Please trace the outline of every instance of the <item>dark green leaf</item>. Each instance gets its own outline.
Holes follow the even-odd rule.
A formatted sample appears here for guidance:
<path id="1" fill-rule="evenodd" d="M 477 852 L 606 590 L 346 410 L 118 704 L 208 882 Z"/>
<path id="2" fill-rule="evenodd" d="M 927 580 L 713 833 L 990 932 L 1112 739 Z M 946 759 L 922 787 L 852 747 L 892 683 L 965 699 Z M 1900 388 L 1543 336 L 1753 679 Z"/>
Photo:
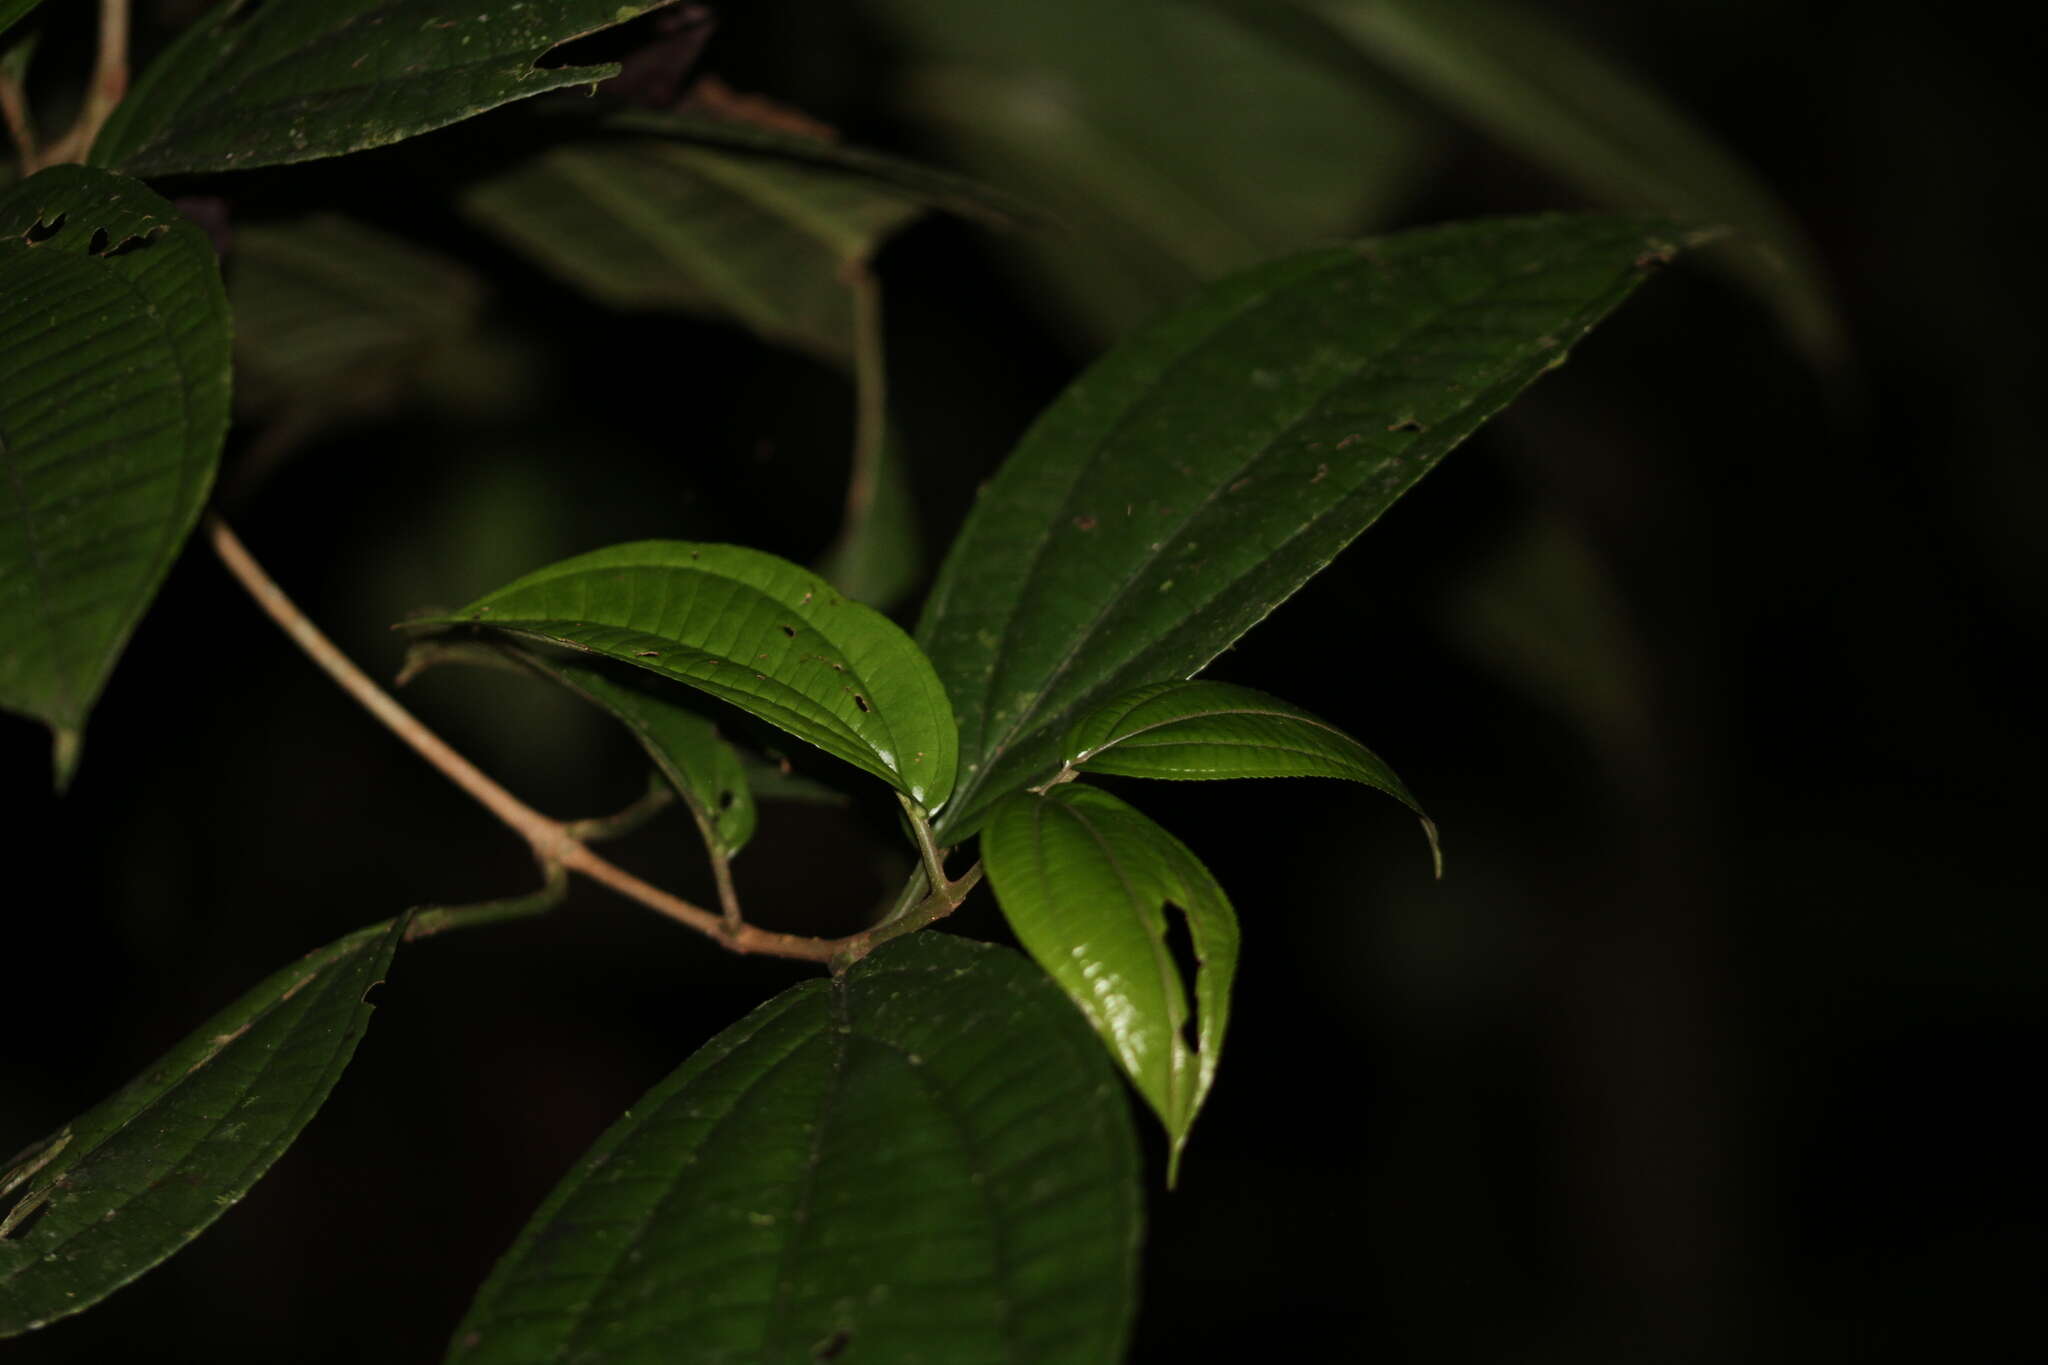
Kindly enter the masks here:
<path id="1" fill-rule="evenodd" d="M 379 407 L 407 387 L 441 352 L 473 332 L 484 293 L 475 275 L 460 262 L 351 219 L 319 213 L 293 221 L 237 227 L 228 283 L 235 318 L 239 400 L 244 413 L 267 417 Z"/>
<path id="2" fill-rule="evenodd" d="M 8 30 L 17 22 L 39 6 L 43 0 L 0 0 L 0 35 Z"/>
<path id="3" fill-rule="evenodd" d="M 317 159 L 387 145 L 550 90 L 594 84 L 618 72 L 617 65 L 543 68 L 537 62 L 567 40 L 616 26 L 673 0 L 551 0 L 547 3 L 507 3 L 503 0 L 224 0 L 177 39 L 147 70 L 104 127 L 90 155 L 93 163 L 147 176 L 234 170 Z"/>
<path id="4" fill-rule="evenodd" d="M 479 599 L 452 616 L 414 624 L 474 624 L 601 654 L 695 686 L 889 782 L 934 812 L 952 789 L 956 755 L 955 727 L 933 667 L 904 633 L 879 613 L 843 597 L 818 576 L 772 555 L 736 546 L 648 540 L 564 560 Z"/>
<path id="5" fill-rule="evenodd" d="M 1372 751 L 1325 720 L 1277 698 L 1249 688 L 1209 681 L 1177 681 L 1141 686 L 1090 712 L 1071 728 L 1064 745 L 1063 764 L 1079 771 L 1118 776 L 1188 780 L 1272 777 L 1332 777 L 1360 782 L 1393 796 L 1419 815 L 1435 850 L 1436 828 L 1391 768 Z"/>
<path id="6" fill-rule="evenodd" d="M 1193 1121 L 1213 1081 L 1228 1018 L 1230 989 L 1238 957 L 1239 933 L 1233 907 L 1202 863 L 1170 834 L 1133 808 L 1105 792 L 1078 783 L 1055 787 L 1047 793 L 1016 792 L 995 807 L 980 841 L 989 879 L 1017 939 L 1075 1002 L 1165 1125 L 1172 1140 L 1171 1179 Z M 1190 1013 L 1188 991 L 1167 944 L 1169 904 L 1184 913 L 1198 966 L 1194 990 L 1195 1039 L 1182 1032 Z"/>
<path id="7" fill-rule="evenodd" d="M 1582 43 L 1538 5 L 1477 0 L 1297 0 L 1368 55 L 1500 140 L 1581 186 L 1598 201 L 1621 209 L 1666 212 L 1696 225 L 1734 227 L 1742 234 L 1727 252 L 1716 252 L 1773 308 L 1809 353 L 1824 361 L 1838 361 L 1845 341 L 1811 248 L 1791 215 L 1758 176 L 1664 98 Z"/>
<path id="8" fill-rule="evenodd" d="M 963 166 L 1055 216 L 1062 229 L 1005 239 L 1031 269 L 1034 298 L 1046 292 L 1097 339 L 1107 342 L 1181 298 L 1202 281 L 1279 253 L 1360 229 L 1361 219 L 1402 194 L 1426 168 L 1401 108 L 1208 6 L 1177 0 L 1044 0 L 1031 4 L 969 4 L 954 0 L 880 0 L 869 6 L 905 51 L 902 72 L 891 76 L 907 115 Z"/>
<path id="9" fill-rule="evenodd" d="M 466 190 L 461 203 L 469 219 L 601 301 L 624 309 L 670 309 L 738 321 L 765 339 L 843 362 L 853 345 L 854 315 L 848 280 L 886 238 L 921 214 L 926 200 L 892 180 L 827 162 L 706 145 L 679 136 L 627 135 L 613 131 L 562 143 Z M 649 133 L 662 125 L 642 115 L 626 127 Z"/>
<path id="10" fill-rule="evenodd" d="M 754 799 L 738 754 L 720 735 L 713 722 L 647 689 L 628 685 L 599 670 L 558 660 L 530 651 L 520 651 L 521 662 L 611 713 L 634 734 L 659 770 L 691 812 L 705 838 L 726 859 L 737 855 L 754 833 L 757 815 Z"/>
<path id="11" fill-rule="evenodd" d="M 90 1306 L 179 1250 L 241 1198 L 314 1116 L 351 1058 L 372 1011 L 365 994 L 383 976 L 410 917 L 402 917 L 346 937 L 275 974 L 204 1025 L 128 1086 L 39 1145 L 0 1179 L 0 1335 L 16 1335 Z"/>
<path id="12" fill-rule="evenodd" d="M 49 722 L 56 734 L 60 786 L 75 763 L 85 717 L 204 506 L 229 418 L 230 320 L 213 253 L 204 234 L 141 184 L 106 172 L 65 165 L 44 171 L 0 195 L 0 486 L 0 705 Z"/>
<path id="13" fill-rule="evenodd" d="M 849 596 L 887 610 L 907 596 L 924 570 L 923 540 L 901 447 L 893 432 L 883 438 L 871 472 L 872 485 L 861 491 L 864 496 L 849 499 L 849 512 L 840 532 L 820 562 L 819 572 Z"/>
<path id="14" fill-rule="evenodd" d="M 1051 775 L 1068 725 L 1094 706 L 1138 685 L 1191 676 L 1322 568 L 1444 455 L 1542 373 L 1680 245 L 1668 224 L 1560 216 L 1471 222 L 1296 255 L 1222 281 L 1113 351 L 1076 382 L 1039 420 L 988 487 L 950 551 L 924 615 L 919 637 L 940 668 L 961 724 L 961 773 L 940 833 L 956 839 L 1002 794 Z"/>
<path id="15" fill-rule="evenodd" d="M 655 136 L 673 142 L 753 154 L 757 158 L 781 159 L 857 177 L 877 188 L 887 188 L 919 204 L 998 227 L 1040 223 L 1039 215 L 1026 204 L 981 182 L 906 159 L 824 137 L 780 130 L 742 119 L 711 116 L 687 111 L 661 112 L 635 110 L 614 114 L 605 120 L 605 127 L 620 134 Z"/>
<path id="16" fill-rule="evenodd" d="M 785 992 L 718 1036 L 627 1113 L 559 1185 L 496 1268 L 455 1335 L 449 1360 L 474 1365 L 602 1360 L 612 1365 L 933 1361 L 954 1365 L 1095 1365 L 1120 1358 L 1131 1310 L 1140 1213 L 1128 1110 L 1097 1044 L 1042 974 L 1007 949 L 924 932 L 883 948 L 833 982 L 810 981 Z"/>

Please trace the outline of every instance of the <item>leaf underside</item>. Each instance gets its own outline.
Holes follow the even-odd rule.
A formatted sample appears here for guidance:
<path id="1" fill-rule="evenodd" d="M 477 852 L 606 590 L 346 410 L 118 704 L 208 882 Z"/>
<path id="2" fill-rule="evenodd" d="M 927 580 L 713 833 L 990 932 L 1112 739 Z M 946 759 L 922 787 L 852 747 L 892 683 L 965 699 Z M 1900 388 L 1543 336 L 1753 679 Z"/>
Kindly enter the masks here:
<path id="1" fill-rule="evenodd" d="M 1464 223 L 1299 254 L 1220 281 L 1099 360 L 1041 417 L 988 486 L 951 549 L 918 629 L 961 718 L 961 778 L 939 833 L 953 839 L 970 832 L 994 799 L 1056 770 L 1066 728 L 1089 709 L 1135 686 L 1191 676 L 1314 575 L 1450 450 L 1538 377 L 1680 246 L 1664 221 L 1547 216 Z"/>
<path id="2" fill-rule="evenodd" d="M 598 669 L 527 650 L 516 651 L 521 663 L 598 706 L 619 720 L 632 733 L 723 857 L 736 857 L 750 839 L 757 824 L 757 807 L 738 754 L 710 721 L 646 687 L 627 684 Z"/>
<path id="3" fill-rule="evenodd" d="M 324 212 L 282 222 L 236 226 L 227 282 L 235 320 L 238 406 L 243 416 L 293 418 L 379 406 L 411 385 L 420 370 L 471 333 L 479 318 L 485 293 L 481 280 L 461 262 L 352 219 Z"/>
<path id="4" fill-rule="evenodd" d="M 1213 1081 L 1227 1024 L 1239 944 L 1236 914 L 1212 875 L 1184 845 L 1134 808 L 1103 791 L 1075 782 L 1040 793 L 1015 792 L 998 804 L 981 836 L 982 854 L 1002 910 L 1021 944 L 1071 998 L 1165 1125 L 1172 1143 L 1171 1182 L 1192 1123 Z M 1194 1040 L 1182 1033 L 1190 1014 L 1189 992 L 1167 944 L 1169 905 L 1184 914 L 1198 965 L 1193 990 Z"/>
<path id="5" fill-rule="evenodd" d="M 493 1272 L 455 1335 L 448 1360 L 473 1365 L 603 1360 L 614 1365 L 941 1361 L 951 1365 L 1094 1365 L 1119 1358 L 1131 1311 L 1140 1214 L 1129 1112 L 1101 1050 L 1043 974 L 1008 949 L 925 932 L 887 946 L 833 982 L 809 981 L 781 994 L 711 1041 L 617 1122 L 554 1191 Z"/>
<path id="6" fill-rule="evenodd" d="M 1789 211 L 1750 168 L 1652 88 L 1609 61 L 1537 5 L 1479 0 L 1297 0 L 1358 50 L 1497 139 L 1583 188 L 1594 202 L 1626 210 L 1665 212 L 1688 222 L 1736 229 L 1741 236 L 1713 256 L 1749 287 L 1815 361 L 1839 363 L 1847 342 L 1811 245 Z"/>
<path id="7" fill-rule="evenodd" d="M 671 138 L 613 134 L 559 144 L 465 191 L 461 204 L 469 219 L 598 300 L 620 309 L 677 311 L 738 322 L 765 339 L 844 364 L 853 346 L 853 309 L 846 279 L 886 238 L 923 212 L 921 197 L 872 175 L 828 164 Z M 643 116 L 628 126 L 645 131 L 659 126 Z"/>
<path id="8" fill-rule="evenodd" d="M 204 506 L 228 423 L 231 342 L 227 305 L 210 245 L 202 232 L 138 182 L 101 171 L 64 165 L 42 172 L 0 195 L 0 547 L 0 706 L 44 720 L 59 733 L 59 782 L 67 775 L 86 716 Z"/>
<path id="9" fill-rule="evenodd" d="M 365 995 L 383 976 L 406 929 L 408 916 L 348 936 L 270 977 L 201 1027 L 128 1086 L 60 1131 L 0 1179 L 0 1224 L 13 1224 L 0 1239 L 0 1337 L 28 1331 L 90 1306 L 179 1250 L 240 1199 L 276 1160 L 320 1107 L 349 1061 L 372 1012 Z"/>
<path id="10" fill-rule="evenodd" d="M 226 0 L 178 37 L 145 72 L 102 130 L 91 154 L 92 163 L 150 176 L 215 172 L 320 159 L 390 144 L 553 89 L 592 85 L 618 72 L 616 65 L 544 68 L 537 63 L 562 42 L 621 24 L 673 0 L 552 0 L 546 4 L 482 0 Z"/>
<path id="11" fill-rule="evenodd" d="M 954 722 L 932 665 L 901 630 L 874 610 L 844 597 L 815 574 L 764 552 L 728 545 L 649 540 L 593 552 L 538 570 L 444 618 L 408 624 L 475 625 L 597 653 L 692 686 L 737 706 L 895 786 L 931 811 L 946 801 L 952 787 L 956 749 Z"/>
<path id="12" fill-rule="evenodd" d="M 1358 228 L 1414 185 L 1427 166 L 1402 106 L 1266 37 L 1217 6 L 1170 0 L 1045 0 L 1029 5 L 970 5 L 951 0 L 881 0 L 867 8 L 903 54 L 894 82 L 905 117 L 963 167 L 1028 199 L 1060 222 L 1058 231 L 1019 234 L 998 244 L 1019 257 L 1035 300 L 1050 300 L 1097 341 L 1108 342 L 1176 302 L 1204 280 Z"/>

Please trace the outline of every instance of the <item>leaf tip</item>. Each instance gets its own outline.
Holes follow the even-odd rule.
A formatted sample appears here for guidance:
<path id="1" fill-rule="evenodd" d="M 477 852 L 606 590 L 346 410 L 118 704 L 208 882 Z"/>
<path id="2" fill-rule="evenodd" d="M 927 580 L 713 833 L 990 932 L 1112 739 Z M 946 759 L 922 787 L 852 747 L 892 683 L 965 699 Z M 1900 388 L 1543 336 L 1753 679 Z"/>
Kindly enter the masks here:
<path id="1" fill-rule="evenodd" d="M 74 727 L 52 726 L 52 749 L 54 790 L 60 795 L 66 792 L 76 772 L 82 753 L 82 730 Z"/>
<path id="2" fill-rule="evenodd" d="M 1444 864 L 1438 828 L 1432 819 L 1424 815 L 1417 815 L 1429 844 L 1432 857 L 1434 880 L 1442 880 Z"/>

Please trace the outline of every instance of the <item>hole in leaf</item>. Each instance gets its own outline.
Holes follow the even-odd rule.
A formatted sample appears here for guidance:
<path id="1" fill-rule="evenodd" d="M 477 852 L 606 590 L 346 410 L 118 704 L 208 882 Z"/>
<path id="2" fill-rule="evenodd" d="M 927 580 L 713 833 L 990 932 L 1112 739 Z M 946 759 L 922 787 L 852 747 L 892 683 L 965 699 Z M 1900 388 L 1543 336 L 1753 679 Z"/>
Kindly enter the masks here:
<path id="1" fill-rule="evenodd" d="M 717 799 L 718 808 L 722 811 L 729 811 L 736 802 L 736 793 L 728 789 L 719 792 Z"/>
<path id="2" fill-rule="evenodd" d="M 67 215 L 60 213 L 47 221 L 39 218 L 23 233 L 22 239 L 31 246 L 39 244 L 54 236 L 63 228 Z"/>
<path id="3" fill-rule="evenodd" d="M 105 227 L 100 227 L 94 231 L 88 245 L 88 255 L 99 256 L 104 254 L 111 243 L 110 235 Z"/>
<path id="4" fill-rule="evenodd" d="M 147 247 L 169 231 L 168 225 L 156 224 L 144 233 L 131 235 L 109 248 L 100 249 L 93 253 L 108 257 L 119 257 Z M 95 245 L 105 235 L 103 230 L 95 236 Z"/>
<path id="5" fill-rule="evenodd" d="M 1386 429 L 1390 432 L 1403 433 L 1418 433 L 1425 430 L 1424 425 L 1411 416 L 1391 425 Z"/>
<path id="6" fill-rule="evenodd" d="M 48 1191 L 29 1195 L 7 1215 L 8 1225 L 0 1236 L 0 1241 L 24 1238 L 47 1213 L 53 1201 L 47 1196 L 55 1191 Z M 24 1208 L 30 1199 L 36 1200 L 33 1206 Z"/>
<path id="7" fill-rule="evenodd" d="M 796 629 L 790 625 L 784 624 L 780 628 L 786 637 L 794 639 L 797 633 Z"/>
<path id="8" fill-rule="evenodd" d="M 855 692 L 854 699 L 858 707 L 863 713 L 867 713 L 871 711 L 871 706 L 865 697 Z"/>
<path id="9" fill-rule="evenodd" d="M 1185 1017 L 1179 1030 L 1181 1038 L 1191 1052 L 1199 1051 L 1199 1034 L 1198 1017 L 1193 990 L 1200 964 L 1194 946 L 1186 915 L 1180 907 L 1169 902 L 1165 938 L 1165 945 L 1179 975 L 1185 1006 Z"/>

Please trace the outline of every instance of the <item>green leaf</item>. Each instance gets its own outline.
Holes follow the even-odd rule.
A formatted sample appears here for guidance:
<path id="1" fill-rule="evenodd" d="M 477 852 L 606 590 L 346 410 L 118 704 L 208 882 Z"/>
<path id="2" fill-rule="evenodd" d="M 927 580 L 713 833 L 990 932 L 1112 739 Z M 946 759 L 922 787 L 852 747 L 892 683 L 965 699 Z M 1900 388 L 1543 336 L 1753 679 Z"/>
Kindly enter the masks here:
<path id="1" fill-rule="evenodd" d="M 756 828 L 757 811 L 748 779 L 737 752 L 720 735 L 713 722 L 646 689 L 624 683 L 595 668 L 569 663 L 523 649 L 518 653 L 522 663 L 610 713 L 629 729 L 690 811 L 705 839 L 727 860 L 738 855 Z"/>
<path id="2" fill-rule="evenodd" d="M 410 920 L 408 915 L 345 937 L 268 978 L 208 1022 L 119 1092 L 52 1136 L 0 1178 L 0 1336 L 23 1333 L 90 1306 L 170 1256 L 204 1230 L 248 1191 L 317 1112 L 349 1061 L 372 1012 L 365 995 L 383 976 Z"/>
<path id="3" fill-rule="evenodd" d="M 998 796 L 1051 775 L 1068 725 L 1132 686 L 1191 676 L 1294 592 L 1455 446 L 1550 367 L 1680 245 L 1668 224 L 1638 220 L 1549 216 L 1464 223 L 1295 255 L 1217 283 L 1095 364 L 1042 416 L 989 485 L 951 548 L 921 622 L 919 638 L 940 669 L 961 725 L 961 780 L 938 831 L 948 839 L 964 836 Z"/>
<path id="4" fill-rule="evenodd" d="M 1003 241 L 1029 270 L 1034 298 L 1046 294 L 1098 342 L 1113 339 L 1182 297 L 1204 280 L 1358 228 L 1419 180 L 1428 167 L 1402 107 L 1210 7 L 1178 0 L 1045 0 L 1029 5 L 976 5 L 953 0 L 877 0 L 868 7 L 904 51 L 901 74 L 891 75 L 906 115 L 960 165 L 1042 208 L 1062 224 L 1056 232 L 1021 234 Z"/>
<path id="5" fill-rule="evenodd" d="M 906 598 L 925 569 L 922 535 L 902 449 L 893 430 L 882 436 L 870 471 L 856 470 L 856 480 L 866 476 L 867 486 L 853 489 L 841 530 L 819 563 L 819 572 L 848 596 L 887 609 Z"/>
<path id="6" fill-rule="evenodd" d="M 47 169 L 0 195 L 0 473 L 0 706 L 47 721 L 56 733 L 60 787 L 75 763 L 85 718 L 200 513 L 212 483 L 229 417 L 230 320 L 212 250 L 203 233 L 145 187 L 124 177 L 72 165 Z"/>
<path id="7" fill-rule="evenodd" d="M 1173 836 L 1124 802 L 1095 788 L 1071 783 L 1042 793 L 1015 792 L 996 807 L 981 838 L 982 855 L 1000 906 L 1022 945 L 1068 994 L 1163 1122 L 1172 1141 L 1171 1182 L 1192 1123 L 1212 1084 L 1227 1023 L 1239 944 L 1238 922 L 1227 898 L 1203 864 Z M 1167 945 L 1169 904 L 1184 914 L 1198 965 L 1194 987 L 1194 1045 L 1183 1032 L 1190 1013 L 1188 989 Z"/>
<path id="8" fill-rule="evenodd" d="M 4 34 L 17 22 L 26 16 L 41 4 L 43 0 L 0 0 L 0 34 Z"/>
<path id="9" fill-rule="evenodd" d="M 919 216 L 928 200 L 896 179 L 879 177 L 863 162 L 850 166 L 741 148 L 704 145 L 690 137 L 697 120 L 667 124 L 644 114 L 608 130 L 562 143 L 464 191 L 460 204 L 470 220 L 600 301 L 622 309 L 674 310 L 738 322 L 765 339 L 845 364 L 854 341 L 854 303 L 847 282 L 887 237 Z"/>
<path id="10" fill-rule="evenodd" d="M 1131 777 L 1188 780 L 1289 777 L 1331 777 L 1359 782 L 1393 796 L 1420 817 L 1434 853 L 1437 840 L 1435 826 L 1390 767 L 1361 743 L 1312 713 L 1254 689 L 1211 681 L 1177 681 L 1141 686 L 1095 709 L 1076 722 L 1064 741 L 1064 766 L 1082 772 Z"/>
<path id="11" fill-rule="evenodd" d="M 266 417 L 378 407 L 404 388 L 443 351 L 473 333 L 483 301 L 483 285 L 461 262 L 350 219 L 330 213 L 284 222 L 237 226 L 228 275 L 229 297 L 234 310 L 239 401 L 245 413 Z"/>
<path id="12" fill-rule="evenodd" d="M 1099 1365 L 1120 1358 L 1132 1308 L 1140 1213 L 1130 1116 L 1100 1049 L 1042 974 L 1005 948 L 924 932 L 885 947 L 834 980 L 798 984 L 720 1034 L 629 1111 L 556 1188 L 493 1272 L 455 1334 L 448 1360 L 468 1365 L 581 1361 L 808 1365 L 819 1360 Z"/>
<path id="13" fill-rule="evenodd" d="M 774 556 L 738 546 L 648 540 L 593 552 L 538 570 L 446 617 L 407 625 L 473 624 L 601 654 L 681 681 L 737 706 L 896 786 L 931 812 L 943 805 L 953 786 L 957 740 L 942 686 L 925 656 L 901 630 L 874 610 L 845 598 L 818 576 Z"/>
<path id="14" fill-rule="evenodd" d="M 148 176 L 213 172 L 311 160 L 384 146 L 547 91 L 595 84 L 617 73 L 617 65 L 541 68 L 538 61 L 564 41 L 616 26 L 673 0 L 551 0 L 547 3 L 507 3 L 503 0 L 224 0 L 171 44 L 146 71 L 103 129 L 91 152 L 92 163 Z"/>
<path id="15" fill-rule="evenodd" d="M 1614 208 L 1665 212 L 1695 225 L 1735 227 L 1741 234 L 1729 250 L 1714 252 L 1770 306 L 1809 354 L 1824 362 L 1840 361 L 1845 342 L 1811 245 L 1770 188 L 1713 137 L 1660 95 L 1590 48 L 1536 5 L 1485 0 L 1297 0 L 1365 54 L 1486 131 Z"/>

